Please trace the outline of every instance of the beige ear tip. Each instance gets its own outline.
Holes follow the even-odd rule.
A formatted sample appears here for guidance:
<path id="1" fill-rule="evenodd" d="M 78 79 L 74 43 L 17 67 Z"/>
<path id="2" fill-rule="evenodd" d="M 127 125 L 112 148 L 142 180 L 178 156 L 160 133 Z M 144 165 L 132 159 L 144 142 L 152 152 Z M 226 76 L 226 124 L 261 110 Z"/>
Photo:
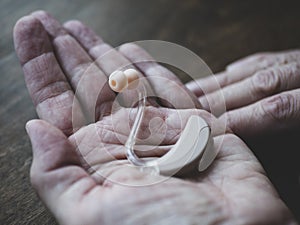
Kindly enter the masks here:
<path id="1" fill-rule="evenodd" d="M 133 89 L 137 87 L 138 85 L 138 80 L 139 82 L 140 73 L 136 70 L 131 68 L 126 70 L 125 69 L 124 73 L 126 76 L 128 80 L 128 89 Z"/>
<path id="2" fill-rule="evenodd" d="M 116 92 L 121 92 L 127 87 L 128 83 L 128 79 L 124 72 L 120 71 L 114 71 L 109 77 L 109 85 L 112 90 Z"/>

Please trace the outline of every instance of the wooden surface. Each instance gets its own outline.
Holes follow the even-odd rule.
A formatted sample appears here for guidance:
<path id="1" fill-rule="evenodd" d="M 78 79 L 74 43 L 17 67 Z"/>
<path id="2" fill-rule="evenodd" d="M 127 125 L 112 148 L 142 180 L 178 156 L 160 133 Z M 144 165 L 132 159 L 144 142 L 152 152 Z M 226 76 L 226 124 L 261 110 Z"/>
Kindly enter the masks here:
<path id="1" fill-rule="evenodd" d="M 0 104 L 0 204 L 0 224 L 57 224 L 40 202 L 31 188 L 29 181 L 29 171 L 32 158 L 30 143 L 24 128 L 25 122 L 36 117 L 35 111 L 26 89 L 19 64 L 14 51 L 12 37 L 12 28 L 18 18 L 37 9 L 43 9 L 50 12 L 61 21 L 75 18 L 83 21 L 114 46 L 130 41 L 149 39 L 159 39 L 174 42 L 189 48 L 203 58 L 206 62 L 215 72 L 223 69 L 226 64 L 243 56 L 259 51 L 274 51 L 295 48 L 299 48 L 300 32 L 300 1 L 221 1 L 171 0 L 149 1 L 134 0 L 112 1 L 107 0 L 99 1 L 87 0 L 83 1 L 75 0 L 43 1 L 33 0 L 29 1 L 21 0 L 17 1 L 1 0 L 0 5 Z M 287 133 L 282 140 L 274 140 L 274 146 L 270 146 L 268 140 L 261 141 L 260 146 L 253 150 L 261 161 L 283 199 L 298 218 L 300 214 L 299 160 L 293 153 L 299 150 L 299 133 Z"/>

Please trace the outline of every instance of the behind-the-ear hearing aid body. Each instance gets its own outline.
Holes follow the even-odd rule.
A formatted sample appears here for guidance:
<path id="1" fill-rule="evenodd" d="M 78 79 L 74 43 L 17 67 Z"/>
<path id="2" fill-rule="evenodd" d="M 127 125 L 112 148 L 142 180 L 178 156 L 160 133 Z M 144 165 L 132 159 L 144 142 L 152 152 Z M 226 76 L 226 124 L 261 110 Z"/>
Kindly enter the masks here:
<path id="1" fill-rule="evenodd" d="M 213 139 L 211 136 L 211 130 L 207 123 L 200 116 L 192 115 L 189 119 L 179 139 L 174 146 L 163 156 L 157 159 L 146 159 L 140 158 L 134 153 L 134 148 L 138 131 L 142 120 L 146 103 L 146 97 L 142 90 L 139 94 L 140 102 L 139 100 L 137 115 L 126 143 L 125 143 L 127 158 L 133 165 L 143 168 L 148 167 L 156 168 L 160 174 L 165 175 L 183 174 L 196 167 L 197 165 L 199 171 L 205 170 L 211 163 L 216 155 L 213 149 Z M 139 76 L 139 72 L 133 69 L 129 69 L 124 71 L 116 71 L 109 76 L 109 84 L 111 89 L 117 92 L 122 92 L 127 89 L 137 86 Z"/>

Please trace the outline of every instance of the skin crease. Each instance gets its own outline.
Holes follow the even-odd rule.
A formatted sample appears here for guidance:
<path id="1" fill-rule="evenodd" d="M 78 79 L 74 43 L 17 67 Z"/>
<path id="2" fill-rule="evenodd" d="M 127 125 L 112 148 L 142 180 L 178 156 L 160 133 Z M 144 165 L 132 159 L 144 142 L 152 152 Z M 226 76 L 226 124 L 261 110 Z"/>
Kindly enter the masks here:
<path id="1" fill-rule="evenodd" d="M 123 121 L 132 122 L 134 117 L 129 113 L 136 110 L 120 106 L 114 111 L 110 110 L 115 97 L 114 93 L 106 87 L 108 71 L 129 63 L 150 56 L 137 46 L 130 44 L 125 45 L 118 51 L 114 50 L 115 60 L 106 60 L 93 64 L 93 60 L 104 54 L 111 47 L 103 42 L 94 32 L 78 21 L 71 21 L 62 26 L 53 18 L 45 12 L 39 11 L 20 19 L 14 29 L 14 40 L 16 51 L 24 71 L 25 79 L 30 94 L 36 107 L 40 120 L 30 120 L 25 126 L 32 144 L 33 154 L 33 161 L 31 169 L 31 182 L 40 198 L 53 214 L 59 223 L 68 225 L 119 224 L 263 224 L 297 224 L 268 179 L 262 167 L 250 150 L 242 141 L 228 130 L 224 135 L 217 130 L 220 121 L 204 110 L 196 109 L 199 105 L 195 100 L 195 96 L 191 98 L 194 105 L 183 104 L 177 110 L 166 108 L 163 101 L 149 100 L 145 116 L 144 126 L 155 116 L 167 125 L 167 132 L 162 141 L 164 147 L 175 143 L 189 116 L 193 114 L 201 115 L 213 128 L 216 124 L 214 141 L 216 146 L 220 146 L 220 151 L 212 165 L 203 173 L 194 172 L 189 178 L 166 178 L 161 176 L 147 174 L 127 165 L 122 149 L 128 129 Z M 147 77 L 162 71 L 161 76 L 173 80 L 177 85 L 169 86 L 178 101 L 175 105 L 180 106 L 180 100 L 193 95 L 175 77 L 171 72 L 155 63 L 133 64 Z M 159 84 L 150 82 L 157 95 L 169 100 L 170 96 Z M 72 106 L 76 109 L 76 126 L 72 128 Z M 150 133 L 146 128 L 140 138 L 147 138 Z M 87 68 L 90 79 L 85 78 L 81 75 Z M 88 117 L 94 119 L 88 126 L 84 120 Z M 142 140 L 140 144 L 155 145 L 151 140 L 146 143 Z M 159 156 L 163 153 L 158 150 L 152 156 Z M 98 97 L 96 90 L 102 87 L 102 91 Z M 95 111 L 89 112 L 93 105 L 96 101 Z M 82 77 L 86 80 L 79 85 Z M 86 65 L 93 65 L 91 69 Z"/>

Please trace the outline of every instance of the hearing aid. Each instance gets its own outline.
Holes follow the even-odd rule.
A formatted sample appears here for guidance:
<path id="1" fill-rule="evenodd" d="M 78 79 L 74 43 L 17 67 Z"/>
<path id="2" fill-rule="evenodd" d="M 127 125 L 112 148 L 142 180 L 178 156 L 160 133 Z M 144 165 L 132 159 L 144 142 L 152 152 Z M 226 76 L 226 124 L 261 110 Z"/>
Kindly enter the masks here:
<path id="1" fill-rule="evenodd" d="M 113 72 L 109 77 L 109 85 L 112 90 L 116 92 L 121 92 L 125 90 L 126 89 L 134 89 L 138 84 L 139 72 L 134 69 L 128 69 L 124 71 L 122 71 L 118 70 Z"/>
<path id="2" fill-rule="evenodd" d="M 146 96 L 140 96 L 141 100 L 139 102 L 136 117 L 125 145 L 126 149 L 126 155 L 129 162 L 134 165 L 142 168 L 147 167 L 156 167 L 161 175 L 170 176 L 177 174 L 184 174 L 197 167 L 199 171 L 205 170 L 212 162 L 216 156 L 216 152 L 213 147 L 213 139 L 211 136 L 211 129 L 204 119 L 199 116 L 195 115 L 190 116 L 180 137 L 176 143 L 166 154 L 159 158 L 151 160 L 140 158 L 135 154 L 134 148 L 137 136 L 137 133 L 140 128 L 141 122 L 143 117 L 146 104 Z M 122 92 L 129 88 L 135 88 L 139 77 L 139 72 L 133 69 L 129 69 L 124 71 L 116 71 L 111 74 L 109 78 L 109 87 L 116 92 Z"/>

